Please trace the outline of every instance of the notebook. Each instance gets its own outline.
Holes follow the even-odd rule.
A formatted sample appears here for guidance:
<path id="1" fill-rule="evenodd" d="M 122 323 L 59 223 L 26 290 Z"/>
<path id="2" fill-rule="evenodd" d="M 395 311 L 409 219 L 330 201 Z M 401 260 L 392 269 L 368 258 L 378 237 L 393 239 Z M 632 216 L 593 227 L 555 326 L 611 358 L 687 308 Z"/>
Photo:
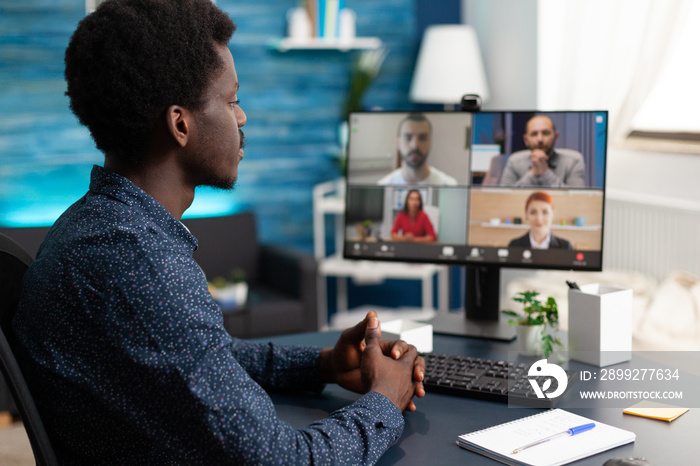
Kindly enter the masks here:
<path id="1" fill-rule="evenodd" d="M 457 442 L 460 447 L 473 451 L 506 464 L 522 466 L 551 466 L 562 465 L 635 441 L 634 433 L 580 416 L 561 409 L 554 409 L 479 431 L 460 435 Z M 570 428 L 594 422 L 596 427 L 585 432 L 571 436 L 560 437 L 550 441 L 513 454 L 513 450 L 551 435 L 565 431 Z"/>

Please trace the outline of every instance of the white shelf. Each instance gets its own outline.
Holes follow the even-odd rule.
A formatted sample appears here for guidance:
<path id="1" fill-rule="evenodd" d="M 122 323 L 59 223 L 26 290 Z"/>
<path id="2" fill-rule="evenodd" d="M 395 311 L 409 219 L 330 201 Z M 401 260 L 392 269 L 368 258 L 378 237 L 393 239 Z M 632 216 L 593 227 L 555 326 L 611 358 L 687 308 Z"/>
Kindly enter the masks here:
<path id="1" fill-rule="evenodd" d="M 438 306 L 441 311 L 447 312 L 448 308 L 449 279 L 447 267 L 431 264 L 419 264 L 367 261 L 368 260 L 347 260 L 338 255 L 333 255 L 321 259 L 318 263 L 318 271 L 321 282 L 325 283 L 325 277 L 337 277 L 337 298 L 338 314 L 348 313 L 348 297 L 346 280 L 350 279 L 357 285 L 374 285 L 383 283 L 387 278 L 421 280 L 421 286 L 422 310 L 434 310 L 433 305 L 434 290 L 433 278 L 437 273 L 438 279 Z M 325 288 L 322 294 L 325 303 Z"/>
<path id="2" fill-rule="evenodd" d="M 328 276 L 339 276 L 352 278 L 357 284 L 369 284 L 380 283 L 389 278 L 425 280 L 431 279 L 435 273 L 441 271 L 444 267 L 432 264 L 419 264 L 392 262 L 381 262 L 365 260 L 351 260 L 342 258 L 339 254 L 323 258 L 319 263 L 319 273 Z"/>
<path id="3" fill-rule="evenodd" d="M 552 224 L 551 227 L 552 230 L 561 230 L 584 231 L 597 231 L 601 229 L 601 225 L 579 226 L 572 225 L 568 225 Z M 529 229 L 529 224 L 506 224 L 504 223 L 496 225 L 488 222 L 472 222 L 472 224 L 479 225 L 486 228 L 507 229 Z"/>
<path id="4" fill-rule="evenodd" d="M 291 50 L 336 50 L 340 51 L 361 50 L 371 50 L 380 48 L 382 44 L 381 40 L 376 37 L 354 37 L 356 38 L 344 40 L 343 39 L 321 38 L 295 39 L 291 38 L 275 39 L 269 42 L 269 46 L 276 49 L 281 52 L 285 52 Z"/>
<path id="5" fill-rule="evenodd" d="M 332 214 L 343 215 L 345 211 L 345 202 L 343 198 L 335 197 L 326 197 L 319 200 L 317 207 L 324 213 Z"/>

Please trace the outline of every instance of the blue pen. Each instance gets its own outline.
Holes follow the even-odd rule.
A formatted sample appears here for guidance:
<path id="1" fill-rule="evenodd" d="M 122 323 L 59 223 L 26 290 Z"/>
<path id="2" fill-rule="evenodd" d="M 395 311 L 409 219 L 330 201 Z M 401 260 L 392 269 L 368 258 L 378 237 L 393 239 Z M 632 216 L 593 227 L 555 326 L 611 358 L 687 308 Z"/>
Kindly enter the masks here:
<path id="1" fill-rule="evenodd" d="M 590 423 L 570 428 L 570 429 L 544 438 L 523 446 L 513 450 L 512 454 L 515 454 L 519 452 L 537 445 L 548 442 L 556 438 L 566 436 L 573 436 L 592 429 L 595 427 L 595 423 Z"/>

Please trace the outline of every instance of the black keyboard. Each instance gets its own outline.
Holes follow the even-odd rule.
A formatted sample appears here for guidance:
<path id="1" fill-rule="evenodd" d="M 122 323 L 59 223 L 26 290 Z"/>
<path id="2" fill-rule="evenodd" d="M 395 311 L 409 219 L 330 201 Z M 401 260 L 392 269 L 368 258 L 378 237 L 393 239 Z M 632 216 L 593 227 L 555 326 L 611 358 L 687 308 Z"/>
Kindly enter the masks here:
<path id="1" fill-rule="evenodd" d="M 538 398 L 531 385 L 527 376 L 531 364 L 525 363 L 517 363 L 470 357 L 433 353 L 422 354 L 426 363 L 426 371 L 423 383 L 426 391 L 430 392 L 520 405 L 539 408 L 552 408 L 559 399 Z M 566 371 L 568 379 L 567 391 L 576 380 L 576 372 Z M 551 392 L 557 387 L 553 387 L 547 391 Z"/>

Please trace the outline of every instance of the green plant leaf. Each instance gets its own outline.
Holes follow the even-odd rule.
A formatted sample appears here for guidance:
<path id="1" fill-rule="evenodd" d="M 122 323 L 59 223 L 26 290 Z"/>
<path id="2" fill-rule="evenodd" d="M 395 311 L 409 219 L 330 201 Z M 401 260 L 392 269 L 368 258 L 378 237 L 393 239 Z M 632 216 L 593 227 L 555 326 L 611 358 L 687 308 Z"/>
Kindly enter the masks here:
<path id="1" fill-rule="evenodd" d="M 500 311 L 504 314 L 516 318 L 509 321 L 512 324 L 526 325 L 530 326 L 539 325 L 548 325 L 556 329 L 559 323 L 558 308 L 554 298 L 548 297 L 544 302 L 538 299 L 539 293 L 535 291 L 523 291 L 516 294 L 512 299 L 516 302 L 521 303 L 523 307 L 520 313 L 508 310 Z"/>
<path id="2" fill-rule="evenodd" d="M 220 276 L 218 276 L 214 278 L 209 282 L 216 288 L 223 288 L 226 286 L 227 282 L 225 278 Z"/>

